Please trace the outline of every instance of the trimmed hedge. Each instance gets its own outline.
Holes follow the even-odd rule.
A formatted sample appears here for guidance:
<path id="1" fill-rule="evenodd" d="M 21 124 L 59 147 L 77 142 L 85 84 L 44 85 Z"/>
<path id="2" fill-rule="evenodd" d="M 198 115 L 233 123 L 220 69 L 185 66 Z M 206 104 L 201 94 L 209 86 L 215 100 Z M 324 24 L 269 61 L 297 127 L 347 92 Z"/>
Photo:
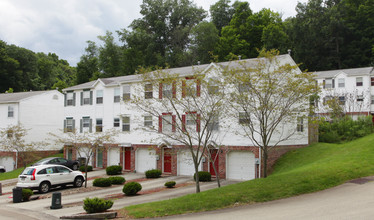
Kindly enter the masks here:
<path id="1" fill-rule="evenodd" d="M 111 180 L 108 178 L 98 178 L 93 181 L 93 186 L 102 187 L 108 187 L 112 185 Z"/>
<path id="2" fill-rule="evenodd" d="M 159 178 L 161 176 L 162 172 L 161 170 L 155 169 L 151 169 L 153 170 L 149 170 L 145 172 L 146 178 Z"/>
<path id="3" fill-rule="evenodd" d="M 85 166 L 83 165 L 79 167 L 79 169 L 81 172 L 85 172 Z M 93 167 L 89 165 L 87 167 L 87 172 L 89 172 L 93 170 Z"/>
<path id="4" fill-rule="evenodd" d="M 170 181 L 168 182 L 167 182 L 163 185 L 166 186 L 168 188 L 173 188 L 176 184 L 176 182 L 174 181 Z"/>
<path id="5" fill-rule="evenodd" d="M 125 178 L 120 176 L 114 176 L 107 178 L 110 180 L 111 184 L 116 185 L 120 185 L 124 183 L 125 182 Z"/>
<path id="6" fill-rule="evenodd" d="M 23 188 L 22 191 L 22 201 L 29 201 L 30 197 L 33 195 L 33 191 L 30 189 Z"/>
<path id="7" fill-rule="evenodd" d="M 83 200 L 84 204 L 83 209 L 88 213 L 94 213 L 103 212 L 112 207 L 113 203 L 114 202 L 110 200 L 106 200 L 99 198 L 96 197 L 91 199 L 89 198 L 87 198 Z"/>
<path id="8" fill-rule="evenodd" d="M 207 182 L 211 181 L 211 174 L 209 172 L 205 171 L 200 171 L 198 172 L 199 178 L 199 182 Z M 194 179 L 196 182 L 196 172 L 194 175 Z"/>
<path id="9" fill-rule="evenodd" d="M 140 184 L 137 182 L 131 182 L 126 184 L 125 184 L 122 191 L 127 195 L 136 195 L 142 188 L 141 184 Z"/>
<path id="10" fill-rule="evenodd" d="M 117 165 L 113 165 L 106 168 L 106 174 L 109 175 L 117 175 L 122 173 L 122 166 Z"/>

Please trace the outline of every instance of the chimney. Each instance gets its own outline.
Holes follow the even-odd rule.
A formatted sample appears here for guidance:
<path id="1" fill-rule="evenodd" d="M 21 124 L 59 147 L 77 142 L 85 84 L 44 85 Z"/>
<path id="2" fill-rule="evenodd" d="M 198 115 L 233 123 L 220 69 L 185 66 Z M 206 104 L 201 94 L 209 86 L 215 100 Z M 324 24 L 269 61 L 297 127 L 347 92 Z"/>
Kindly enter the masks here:
<path id="1" fill-rule="evenodd" d="M 288 55 L 292 56 L 291 55 L 291 49 L 288 49 Z"/>
<path id="2" fill-rule="evenodd" d="M 241 60 L 241 55 L 240 56 L 239 54 L 238 59 Z"/>
<path id="3" fill-rule="evenodd" d="M 200 65 L 200 61 L 198 61 L 197 64 Z"/>

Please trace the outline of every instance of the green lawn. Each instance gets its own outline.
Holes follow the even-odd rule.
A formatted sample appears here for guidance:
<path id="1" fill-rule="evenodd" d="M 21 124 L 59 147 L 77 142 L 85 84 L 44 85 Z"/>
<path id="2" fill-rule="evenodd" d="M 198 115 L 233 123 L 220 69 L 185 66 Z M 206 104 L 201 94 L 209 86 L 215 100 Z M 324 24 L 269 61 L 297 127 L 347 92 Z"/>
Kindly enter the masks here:
<path id="1" fill-rule="evenodd" d="M 24 167 L 20 167 L 22 168 L 19 168 L 15 170 L 8 172 L 4 173 L 0 173 L 0 181 L 3 180 L 11 179 L 16 178 L 21 174 L 24 169 Z M 50 157 L 63 157 L 63 153 L 58 153 L 60 154 L 57 154 L 49 156 Z"/>
<path id="2" fill-rule="evenodd" d="M 148 217 L 164 216 L 212 210 L 229 207 L 235 204 L 248 204 L 273 200 L 321 190 L 341 184 L 349 180 L 370 175 L 374 175 L 374 134 L 351 142 L 343 144 L 330 144 L 320 143 L 290 152 L 281 158 L 276 165 L 273 172 L 268 178 L 252 180 L 215 189 L 174 199 L 137 205 L 126 207 L 124 209 L 129 215 L 137 218 Z"/>

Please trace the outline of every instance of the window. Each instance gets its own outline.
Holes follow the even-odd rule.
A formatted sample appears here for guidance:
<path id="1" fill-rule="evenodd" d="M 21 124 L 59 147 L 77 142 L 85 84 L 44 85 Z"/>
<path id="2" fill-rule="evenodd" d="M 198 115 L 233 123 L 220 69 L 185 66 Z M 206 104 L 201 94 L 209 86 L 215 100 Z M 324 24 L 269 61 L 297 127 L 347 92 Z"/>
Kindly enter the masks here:
<path id="1" fill-rule="evenodd" d="M 75 126 L 75 120 L 71 117 L 67 118 L 66 119 L 64 122 L 64 131 L 67 132 L 74 132 Z"/>
<path id="2" fill-rule="evenodd" d="M 73 92 L 67 92 L 66 95 L 66 106 L 75 106 L 75 93 Z"/>
<path id="3" fill-rule="evenodd" d="M 190 113 L 191 114 L 187 114 L 186 117 L 186 124 L 187 126 L 192 125 L 196 125 L 196 119 L 197 121 L 196 114 Z"/>
<path id="4" fill-rule="evenodd" d="M 118 118 L 114 118 L 113 126 L 116 127 L 120 127 L 120 119 Z"/>
<path id="5" fill-rule="evenodd" d="M 247 116 L 246 112 L 239 112 L 239 124 L 249 124 L 249 118 Z"/>
<path id="6" fill-rule="evenodd" d="M 103 130 L 103 122 L 102 118 L 97 118 L 96 121 L 96 132 L 102 132 Z"/>
<path id="7" fill-rule="evenodd" d="M 186 126 L 182 129 L 185 130 L 187 128 L 189 128 L 189 130 L 194 130 L 195 128 L 198 133 L 200 130 L 200 115 L 195 112 L 186 112 L 186 115 L 183 115 L 182 118 L 182 124 Z"/>
<path id="8" fill-rule="evenodd" d="M 153 85 L 149 83 L 148 83 L 146 84 L 145 85 L 145 99 L 152 99 L 153 97 Z"/>
<path id="9" fill-rule="evenodd" d="M 251 89 L 250 88 L 248 84 L 240 84 L 238 88 L 240 94 L 241 93 L 247 92 Z"/>
<path id="10" fill-rule="evenodd" d="M 371 77 L 371 86 L 374 86 L 374 77 Z"/>
<path id="11" fill-rule="evenodd" d="M 324 82 L 324 88 L 327 89 L 334 88 L 334 80 L 331 78 L 327 78 L 329 79 L 325 79 Z"/>
<path id="12" fill-rule="evenodd" d="M 91 117 L 82 117 L 80 124 L 81 124 L 80 130 L 81 134 L 83 132 L 92 132 L 92 119 L 89 118 Z"/>
<path id="13" fill-rule="evenodd" d="M 163 115 L 162 118 L 162 132 L 171 132 L 173 131 L 172 116 L 173 115 Z"/>
<path id="14" fill-rule="evenodd" d="M 12 106 L 8 106 L 8 117 L 10 118 L 14 117 L 14 107 Z"/>
<path id="15" fill-rule="evenodd" d="M 114 88 L 114 102 L 116 103 L 120 102 L 120 88 Z"/>
<path id="16" fill-rule="evenodd" d="M 130 131 L 130 117 L 128 116 L 124 116 L 122 119 L 122 131 Z"/>
<path id="17" fill-rule="evenodd" d="M 345 86 L 345 79 L 343 78 L 339 78 L 338 81 L 338 87 L 340 88 L 344 88 Z"/>
<path id="18" fill-rule="evenodd" d="M 97 90 L 96 93 L 96 104 L 102 104 L 103 102 L 103 90 Z"/>
<path id="19" fill-rule="evenodd" d="M 219 129 L 219 120 L 218 116 L 212 116 L 208 124 L 207 123 L 207 127 L 208 131 L 218 131 Z"/>
<path id="20" fill-rule="evenodd" d="M 170 83 L 163 83 L 162 86 L 162 97 L 168 98 L 172 98 L 172 84 Z"/>
<path id="21" fill-rule="evenodd" d="M 374 95 L 372 95 L 371 98 L 371 104 L 374 104 Z"/>
<path id="22" fill-rule="evenodd" d="M 197 92 L 197 88 L 196 90 L 197 86 L 196 81 L 195 79 L 190 79 L 186 80 L 186 96 L 196 96 Z"/>
<path id="23" fill-rule="evenodd" d="M 131 97 L 130 90 L 131 89 L 130 84 L 126 84 L 128 85 L 124 85 L 123 88 L 123 100 L 126 101 L 130 100 Z"/>
<path id="24" fill-rule="evenodd" d="M 149 127 L 153 126 L 153 121 L 152 116 L 144 116 L 144 126 Z"/>
<path id="25" fill-rule="evenodd" d="M 91 92 L 89 91 L 82 91 L 84 92 L 80 94 L 82 94 L 81 96 L 82 100 L 81 101 L 82 105 L 87 105 L 91 104 Z"/>
<path id="26" fill-rule="evenodd" d="M 208 82 L 209 82 L 208 87 L 207 85 L 208 93 L 209 95 L 213 95 L 218 93 L 219 91 L 219 87 L 218 85 L 219 79 L 218 79 L 214 77 L 212 78 L 210 78 Z"/>
<path id="27" fill-rule="evenodd" d="M 360 102 L 364 100 L 364 96 L 362 95 L 357 95 L 357 101 L 361 101 Z"/>
<path id="28" fill-rule="evenodd" d="M 339 104 L 341 105 L 345 105 L 345 96 L 339 96 Z"/>
<path id="29" fill-rule="evenodd" d="M 363 86 L 363 77 L 356 77 L 356 86 Z"/>
<path id="30" fill-rule="evenodd" d="M 302 117 L 298 117 L 297 120 L 297 132 L 302 132 L 304 131 L 303 127 L 304 128 L 303 122 L 303 118 Z"/>

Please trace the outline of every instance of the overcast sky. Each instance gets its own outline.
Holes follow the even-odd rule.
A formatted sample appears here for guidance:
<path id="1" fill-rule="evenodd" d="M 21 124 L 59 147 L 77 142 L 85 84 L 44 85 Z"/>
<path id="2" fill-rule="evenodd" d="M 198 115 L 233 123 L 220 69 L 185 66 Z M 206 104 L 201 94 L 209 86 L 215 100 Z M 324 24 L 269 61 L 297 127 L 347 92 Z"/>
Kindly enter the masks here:
<path id="1" fill-rule="evenodd" d="M 33 0 L 0 0 L 0 40 L 4 41 L 8 44 L 12 44 L 29 49 L 35 52 L 56 53 L 60 58 L 68 61 L 70 65 L 75 66 L 87 45 L 86 40 L 98 42 L 97 36 L 105 34 L 107 30 L 113 32 L 128 27 L 133 20 L 141 16 L 139 12 L 142 0 Z M 263 8 L 269 8 L 282 14 L 284 18 L 296 15 L 295 8 L 298 2 L 307 2 L 307 0 L 249 0 L 250 7 L 255 13 Z M 219 0 L 193 0 L 197 5 L 202 7 L 208 11 L 210 6 Z"/>

